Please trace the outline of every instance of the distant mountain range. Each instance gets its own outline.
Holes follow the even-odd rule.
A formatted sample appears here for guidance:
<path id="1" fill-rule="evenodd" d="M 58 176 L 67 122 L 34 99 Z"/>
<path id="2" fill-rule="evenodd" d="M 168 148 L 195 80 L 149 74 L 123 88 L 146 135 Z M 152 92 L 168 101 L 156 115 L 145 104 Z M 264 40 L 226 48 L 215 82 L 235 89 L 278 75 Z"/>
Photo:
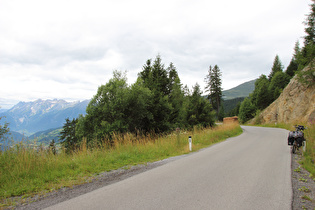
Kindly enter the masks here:
<path id="1" fill-rule="evenodd" d="M 60 100 L 56 99 L 52 100 L 42 100 L 41 99 L 31 102 L 20 102 L 9 110 L 0 113 L 0 116 L 4 116 L 1 123 L 8 122 L 9 124 L 10 131 L 15 131 L 28 136 L 37 132 L 46 130 L 54 128 L 58 128 L 62 127 L 65 122 L 65 118 L 73 119 L 71 118 L 76 118 L 81 114 L 86 114 L 86 108 L 89 102 L 89 100 L 73 102 L 67 102 L 64 100 Z"/>
<path id="2" fill-rule="evenodd" d="M 228 90 L 222 91 L 223 99 L 226 100 L 237 98 L 248 97 L 250 93 L 254 92 L 256 79 L 241 84 L 233 88 Z"/>
<path id="3" fill-rule="evenodd" d="M 1 109 L 0 107 L 0 113 L 8 111 L 8 109 Z"/>

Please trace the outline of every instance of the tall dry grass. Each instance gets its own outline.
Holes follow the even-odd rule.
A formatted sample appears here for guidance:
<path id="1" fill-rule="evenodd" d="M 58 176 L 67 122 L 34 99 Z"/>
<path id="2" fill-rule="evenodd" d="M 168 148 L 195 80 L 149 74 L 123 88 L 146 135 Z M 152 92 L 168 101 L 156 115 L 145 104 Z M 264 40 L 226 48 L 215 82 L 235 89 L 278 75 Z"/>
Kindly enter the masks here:
<path id="1" fill-rule="evenodd" d="M 30 196 L 34 194 L 49 192 L 64 187 L 68 187 L 87 182 L 94 176 L 102 172 L 113 170 L 126 166 L 147 163 L 190 152 L 188 145 L 188 137 L 192 135 L 193 145 L 193 152 L 230 137 L 238 135 L 243 131 L 238 124 L 228 124 L 206 129 L 200 129 L 196 128 L 191 131 L 177 131 L 168 135 L 161 135 L 149 134 L 145 136 L 141 136 L 128 133 L 124 135 L 114 135 L 114 145 L 109 145 L 102 143 L 92 149 L 88 149 L 85 140 L 78 150 L 69 155 L 62 151 L 55 155 L 46 150 L 40 150 L 22 144 L 18 144 L 11 148 L 0 153 L 0 207 L 13 204 L 6 199 L 13 196 Z"/>
<path id="2" fill-rule="evenodd" d="M 313 125 L 308 125 L 308 126 L 304 133 L 305 133 L 306 143 L 306 150 L 303 155 L 304 155 L 304 159 L 302 161 L 303 167 L 311 173 L 313 177 L 314 180 L 315 178 L 315 124 L 311 124 Z"/>

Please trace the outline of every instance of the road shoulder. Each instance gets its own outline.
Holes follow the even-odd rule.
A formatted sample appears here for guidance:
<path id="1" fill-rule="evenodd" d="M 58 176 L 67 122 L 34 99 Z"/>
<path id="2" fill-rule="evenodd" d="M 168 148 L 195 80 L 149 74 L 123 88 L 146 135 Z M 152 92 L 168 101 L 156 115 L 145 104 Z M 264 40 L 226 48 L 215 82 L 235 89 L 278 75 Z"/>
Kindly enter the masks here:
<path id="1" fill-rule="evenodd" d="M 302 157 L 301 153 L 297 153 L 299 154 L 292 154 L 291 159 L 291 164 L 292 186 L 293 190 L 292 209 L 294 210 L 307 209 L 314 210 L 315 208 L 315 180 L 314 182 L 315 177 L 310 177 L 310 173 L 303 168 L 299 162 L 303 157 Z"/>

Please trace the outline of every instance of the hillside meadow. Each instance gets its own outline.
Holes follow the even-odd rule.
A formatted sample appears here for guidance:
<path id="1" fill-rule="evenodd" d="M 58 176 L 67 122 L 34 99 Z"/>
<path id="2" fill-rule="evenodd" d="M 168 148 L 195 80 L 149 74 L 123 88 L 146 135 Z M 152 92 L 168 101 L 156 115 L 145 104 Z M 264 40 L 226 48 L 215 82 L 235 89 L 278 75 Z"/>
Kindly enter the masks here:
<path id="1" fill-rule="evenodd" d="M 237 124 L 228 124 L 204 129 L 198 128 L 188 131 L 185 130 L 177 131 L 167 135 L 150 135 L 139 137 L 129 133 L 122 135 L 118 135 L 114 136 L 114 144 L 110 146 L 104 143 L 96 146 L 92 149 L 88 149 L 84 143 L 81 146 L 77 151 L 71 154 L 67 154 L 63 151 L 59 151 L 55 156 L 52 152 L 45 150 L 39 150 L 33 147 L 24 145 L 23 143 L 18 144 L 11 148 L 0 153 L 0 207 L 14 205 L 14 201 L 19 202 L 25 198 L 38 194 L 44 194 L 65 187 L 70 187 L 88 182 L 101 172 L 114 170 L 119 168 L 161 160 L 172 156 L 176 156 L 189 153 L 188 138 L 191 135 L 193 143 L 192 151 L 197 151 L 200 149 L 234 136 L 241 134 L 243 129 Z"/>

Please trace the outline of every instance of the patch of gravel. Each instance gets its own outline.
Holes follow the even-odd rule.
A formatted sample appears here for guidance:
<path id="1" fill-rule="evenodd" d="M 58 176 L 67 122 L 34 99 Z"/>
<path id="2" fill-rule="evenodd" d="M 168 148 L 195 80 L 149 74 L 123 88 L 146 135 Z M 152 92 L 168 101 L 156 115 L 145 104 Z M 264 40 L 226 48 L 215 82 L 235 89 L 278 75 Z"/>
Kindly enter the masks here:
<path id="1" fill-rule="evenodd" d="M 170 162 L 188 155 L 183 155 L 181 156 L 173 157 L 159 161 L 142 165 L 131 166 L 108 172 L 101 173 L 86 183 L 84 184 L 75 186 L 71 188 L 62 188 L 56 191 L 44 194 L 45 195 L 37 195 L 31 198 L 22 199 L 20 198 L 15 198 L 19 204 L 14 207 L 7 208 L 9 209 L 42 209 L 92 191 L 97 189 L 120 181 L 154 168 Z M 292 208 L 294 210 L 308 209 L 309 210 L 315 210 L 315 184 L 314 177 L 312 179 L 309 172 L 302 168 L 302 167 L 299 163 L 302 157 L 300 153 L 291 155 L 291 165 L 292 187 L 293 191 Z"/>
<path id="2" fill-rule="evenodd" d="M 315 180 L 314 182 L 315 177 L 310 177 L 310 173 L 303 168 L 302 167 L 299 163 L 299 162 L 302 158 L 301 152 L 297 154 L 292 154 L 291 157 L 291 166 L 292 184 L 293 192 L 292 209 L 295 210 L 307 209 L 310 210 L 315 210 Z"/>

